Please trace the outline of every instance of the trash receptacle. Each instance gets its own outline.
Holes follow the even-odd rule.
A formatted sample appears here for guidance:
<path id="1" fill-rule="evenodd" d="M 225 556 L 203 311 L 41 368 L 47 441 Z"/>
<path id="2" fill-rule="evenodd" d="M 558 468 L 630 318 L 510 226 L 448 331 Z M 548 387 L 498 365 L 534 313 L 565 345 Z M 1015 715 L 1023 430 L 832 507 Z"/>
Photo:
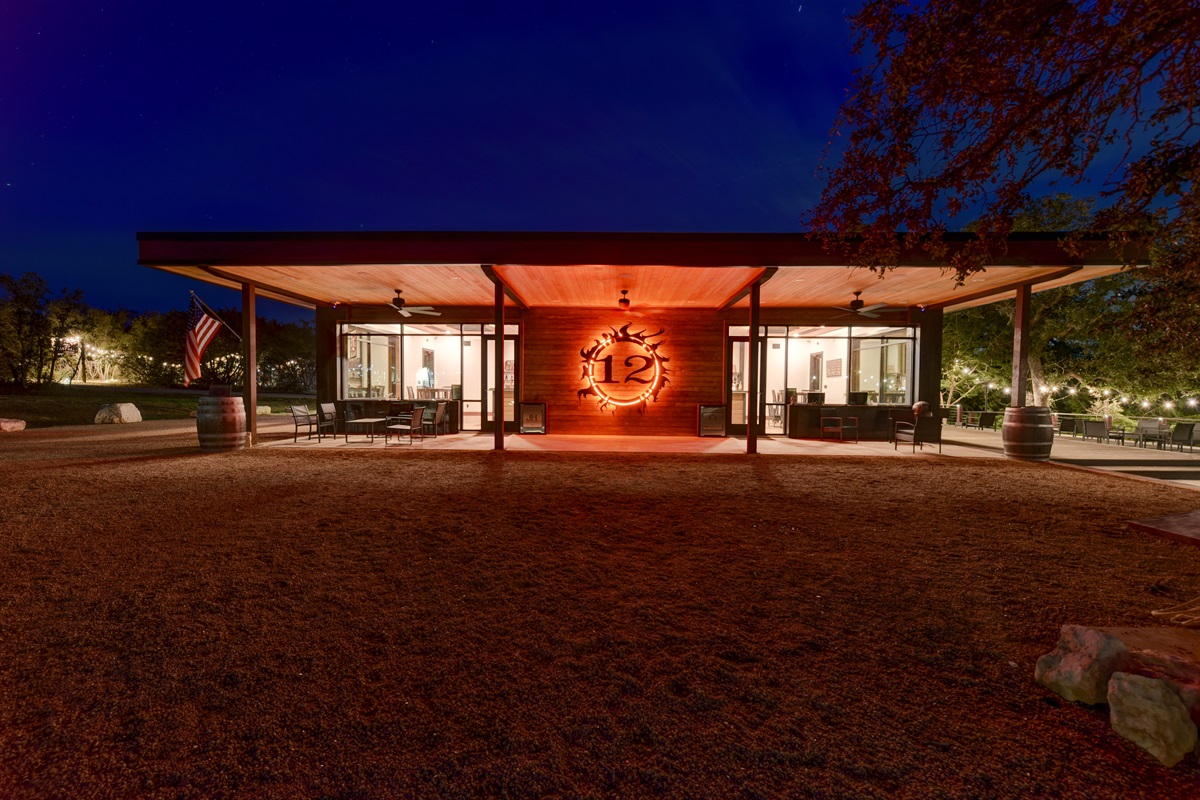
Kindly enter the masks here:
<path id="1" fill-rule="evenodd" d="M 725 405 L 705 405 L 698 405 L 698 436 L 724 437 L 726 433 L 725 424 Z"/>

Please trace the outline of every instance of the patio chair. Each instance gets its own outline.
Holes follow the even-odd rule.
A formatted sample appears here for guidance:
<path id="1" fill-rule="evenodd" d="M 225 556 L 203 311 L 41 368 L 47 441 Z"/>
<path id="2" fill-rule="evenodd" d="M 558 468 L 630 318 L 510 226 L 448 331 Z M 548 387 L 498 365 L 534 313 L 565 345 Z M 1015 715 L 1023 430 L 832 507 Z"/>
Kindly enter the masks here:
<path id="1" fill-rule="evenodd" d="M 989 412 L 980 413 L 976 416 L 964 423 L 964 427 L 974 427 L 980 429 L 994 429 L 998 415 L 997 412 Z"/>
<path id="2" fill-rule="evenodd" d="M 1157 419 L 1139 419 L 1135 428 L 1131 435 L 1136 445 L 1144 447 L 1147 442 L 1155 442 L 1159 447 L 1166 437 L 1162 427 L 1162 423 Z"/>
<path id="3" fill-rule="evenodd" d="M 298 442 L 298 433 L 302 427 L 306 428 L 307 438 L 311 439 L 315 432 L 320 438 L 320 429 L 318 425 L 318 416 L 308 410 L 307 406 L 299 406 L 293 405 L 291 409 L 294 421 L 294 443 Z"/>
<path id="4" fill-rule="evenodd" d="M 854 443 L 858 441 L 858 417 L 852 415 L 847 417 L 828 415 L 824 415 L 820 417 L 821 433 L 820 439 L 824 440 L 827 435 L 831 438 L 835 437 L 845 442 L 847 434 L 852 434 Z"/>
<path id="5" fill-rule="evenodd" d="M 1181 453 L 1184 445 L 1188 446 L 1190 451 L 1194 452 L 1194 441 L 1193 436 L 1195 423 L 1189 422 L 1190 423 L 1179 422 L 1174 425 L 1168 442 L 1168 446 L 1173 446 L 1177 445 Z"/>
<path id="6" fill-rule="evenodd" d="M 904 443 L 912 446 L 914 452 L 919 445 L 923 451 L 923 445 L 937 443 L 939 453 L 943 452 L 941 437 L 942 421 L 940 416 L 923 416 L 915 418 L 915 422 L 909 422 L 898 420 L 894 421 L 893 435 L 894 449 L 898 449 L 899 444 Z"/>
<path id="7" fill-rule="evenodd" d="M 1082 440 L 1094 439 L 1099 443 L 1107 443 L 1110 438 L 1108 429 L 1103 420 L 1083 420 L 1084 427 L 1082 435 Z"/>
<path id="8" fill-rule="evenodd" d="M 391 435 L 395 435 L 398 440 L 407 434 L 409 441 L 409 445 L 413 444 L 414 437 L 419 436 L 423 442 L 424 434 L 423 414 L 425 410 L 424 406 L 414 406 L 411 416 L 389 417 L 385 427 L 385 447 Z"/>
<path id="9" fill-rule="evenodd" d="M 1084 429 L 1083 420 L 1078 420 L 1074 418 L 1066 418 L 1064 417 L 1059 419 L 1059 428 L 1058 433 L 1061 435 L 1069 433 L 1073 437 L 1078 433 L 1082 433 Z"/>
<path id="10" fill-rule="evenodd" d="M 336 438 L 337 428 L 337 416 L 336 405 L 333 403 L 318 403 L 317 418 L 318 439 L 321 440 L 324 431 L 328 431 L 328 434 Z"/>
<path id="11" fill-rule="evenodd" d="M 446 417 L 447 402 L 437 402 L 435 410 L 432 419 L 426 420 L 423 425 L 428 428 L 432 428 L 434 438 L 437 438 L 439 426 L 444 428 L 443 433 L 448 433 L 448 421 Z"/>

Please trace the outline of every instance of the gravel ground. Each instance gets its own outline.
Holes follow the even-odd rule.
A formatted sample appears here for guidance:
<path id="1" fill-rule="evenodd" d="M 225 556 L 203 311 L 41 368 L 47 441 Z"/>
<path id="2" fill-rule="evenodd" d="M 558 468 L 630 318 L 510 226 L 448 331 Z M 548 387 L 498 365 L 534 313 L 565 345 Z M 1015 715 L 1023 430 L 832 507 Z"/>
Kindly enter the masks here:
<path id="1" fill-rule="evenodd" d="M 1200 796 L 1200 768 L 1194 758 L 1170 770 L 1110 731 L 1105 711 L 1063 702 L 1032 679 L 1035 659 L 1054 647 L 1061 624 L 1156 625 L 1149 612 L 1200 594 L 1200 550 L 1130 532 L 1127 520 L 1195 510 L 1195 491 L 1056 467 L 999 460 L 443 451 L 263 448 L 237 453 L 201 454 L 190 423 L 157 422 L 127 427 L 50 429 L 3 435 L 0 452 L 0 798 L 332 798 L 588 798 L 976 797 L 1155 798 Z"/>

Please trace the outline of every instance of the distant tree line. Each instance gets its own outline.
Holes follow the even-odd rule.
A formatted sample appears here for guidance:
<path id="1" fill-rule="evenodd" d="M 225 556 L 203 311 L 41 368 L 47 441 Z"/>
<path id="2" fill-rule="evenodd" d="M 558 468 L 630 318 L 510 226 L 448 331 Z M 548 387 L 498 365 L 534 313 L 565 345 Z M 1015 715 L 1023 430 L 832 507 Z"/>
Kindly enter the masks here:
<path id="1" fill-rule="evenodd" d="M 112 312 L 88 307 L 79 290 L 65 290 L 54 296 L 43 278 L 29 271 L 19 276 L 0 273 L 0 383 L 21 388 L 50 383 L 124 382 L 167 387 L 182 385 L 188 311 L 137 313 L 125 310 Z M 288 392 L 315 392 L 315 332 L 311 323 L 286 323 L 261 318 L 257 320 L 258 385 L 264 389 Z M 204 356 L 202 375 L 191 386 L 202 389 L 213 383 L 239 384 L 244 374 L 239 342 L 224 330 L 213 339 Z M 236 330 L 240 330 L 241 311 L 225 308 L 217 313 Z"/>

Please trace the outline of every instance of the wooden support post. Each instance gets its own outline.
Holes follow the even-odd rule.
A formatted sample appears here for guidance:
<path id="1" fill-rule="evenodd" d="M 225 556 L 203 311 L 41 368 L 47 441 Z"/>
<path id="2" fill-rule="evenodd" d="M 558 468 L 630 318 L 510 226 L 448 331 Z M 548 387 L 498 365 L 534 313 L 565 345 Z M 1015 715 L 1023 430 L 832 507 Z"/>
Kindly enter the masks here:
<path id="1" fill-rule="evenodd" d="M 246 406 L 248 446 L 254 446 L 257 442 L 257 371 L 256 320 L 256 295 L 255 286 L 250 283 L 242 283 L 242 354 L 244 373 L 243 399 Z"/>
<path id="2" fill-rule="evenodd" d="M 1016 311 L 1014 323 L 1014 335 L 1011 396 L 1010 407 L 1023 408 L 1026 404 L 1026 387 L 1028 372 L 1027 354 L 1028 350 L 1028 329 L 1031 298 L 1031 284 L 1023 284 L 1016 292 Z"/>
<path id="3" fill-rule="evenodd" d="M 761 285 L 756 281 L 750 288 L 749 351 L 749 358 L 747 404 L 747 454 L 757 454 L 757 429 L 759 398 L 759 348 L 760 338 L 759 333 L 760 301 Z"/>
<path id="4" fill-rule="evenodd" d="M 918 326 L 918 351 L 916 369 L 917 378 L 915 384 L 916 392 L 914 400 L 928 403 L 931 413 L 937 414 L 940 403 L 940 392 L 942 372 L 942 349 L 944 313 L 940 307 L 921 311 L 917 320 Z"/>
<path id="5" fill-rule="evenodd" d="M 341 310 L 330 306 L 318 305 L 316 309 L 315 322 L 316 350 L 316 399 L 318 403 L 333 403 L 337 398 L 338 375 L 340 352 L 338 332 L 338 322 L 345 318 Z"/>
<path id="6" fill-rule="evenodd" d="M 504 304 L 505 296 L 503 283 L 497 278 L 494 289 L 495 340 L 493 366 L 493 412 L 495 424 L 494 439 L 494 450 L 501 451 L 505 450 L 504 435 L 504 326 Z"/>

